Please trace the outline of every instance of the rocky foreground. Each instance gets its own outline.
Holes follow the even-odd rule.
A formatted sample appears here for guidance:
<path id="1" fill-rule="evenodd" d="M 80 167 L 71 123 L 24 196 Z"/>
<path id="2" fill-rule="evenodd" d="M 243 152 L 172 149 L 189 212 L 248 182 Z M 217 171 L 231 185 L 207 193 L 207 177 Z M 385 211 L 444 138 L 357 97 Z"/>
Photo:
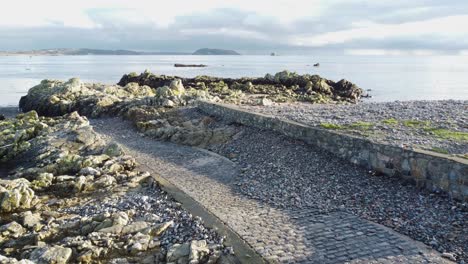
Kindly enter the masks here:
<path id="1" fill-rule="evenodd" d="M 105 143 L 93 130 L 87 119 L 75 112 L 56 118 L 39 117 L 34 110 L 13 118 L 0 121 L 0 161 L 2 168 L 11 168 L 8 176 L 0 179 L 0 263 L 180 263 L 216 263 L 223 254 L 223 238 L 204 226 L 202 220 L 189 214 L 163 191 L 149 174 L 136 169 L 137 164 L 133 158 L 124 154 L 118 145 Z"/>
<path id="2" fill-rule="evenodd" d="M 238 183 L 239 191 L 250 197 L 279 207 L 316 208 L 325 212 L 344 209 L 356 215 L 388 226 L 448 254 L 449 259 L 466 260 L 466 205 L 446 198 L 418 192 L 415 188 L 402 186 L 393 179 L 372 179 L 355 167 L 352 171 L 336 171 L 328 166 L 340 166 L 339 162 L 322 164 L 323 159 L 308 163 L 303 160 L 310 152 L 306 145 L 289 143 L 286 150 L 281 146 L 282 138 L 272 134 L 252 130 L 244 131 L 235 125 L 218 123 L 213 118 L 202 115 L 187 106 L 199 99 L 217 102 L 259 105 L 264 109 L 277 110 L 275 102 L 333 102 L 335 107 L 340 103 L 357 102 L 364 93 L 356 85 L 343 80 L 336 83 L 320 77 L 283 72 L 261 78 L 228 79 L 205 77 L 188 79 L 146 73 L 125 75 L 117 85 L 85 84 L 74 78 L 66 82 L 45 80 L 33 88 L 20 100 L 20 108 L 24 111 L 33 110 L 43 116 L 66 116 L 50 119 L 41 116 L 40 120 L 65 120 L 72 118 L 111 116 L 119 116 L 128 119 L 141 133 L 156 139 L 213 150 L 244 166 L 245 170 Z M 50 210 L 82 217 L 109 212 L 105 217 L 92 218 L 91 223 L 103 219 L 114 218 L 114 213 L 125 211 L 129 219 L 124 225 L 117 220 L 118 229 L 134 222 L 145 222 L 147 226 L 161 226 L 173 220 L 165 232 L 159 235 L 142 231 L 138 233 L 150 236 L 150 240 L 160 242 L 153 255 L 149 243 L 139 242 L 145 250 L 132 252 L 130 235 L 123 236 L 122 231 L 115 238 L 118 249 L 106 251 L 105 258 L 93 252 L 94 260 L 121 258 L 130 259 L 137 252 L 136 261 L 142 261 L 146 256 L 170 262 L 173 250 L 196 250 L 197 245 L 207 243 L 208 247 L 197 261 L 210 261 L 217 258 L 222 247 L 222 240 L 212 232 L 205 229 L 199 220 L 185 216 L 187 229 L 180 229 L 176 221 L 183 212 L 176 203 L 163 197 L 161 189 L 146 187 L 149 180 L 142 180 L 146 175 L 136 172 L 133 160 L 121 154 L 106 155 L 110 158 L 94 165 L 85 165 L 101 172 L 88 179 L 81 167 L 69 172 L 39 171 L 35 173 L 52 173 L 52 190 L 62 190 L 65 183 L 70 185 L 67 194 L 73 196 L 75 203 L 68 202 L 66 197 L 50 192 L 54 197 L 45 197 L 43 203 L 50 207 L 46 201 L 57 201 L 68 208 Z M 154 204 L 169 204 L 164 208 L 178 208 L 177 217 L 167 216 L 158 221 L 140 216 L 146 212 L 130 206 L 136 204 Z M 11 160 L 11 153 L 32 153 L 31 158 L 48 152 L 29 144 L 37 137 L 26 136 L 23 143 L 11 145 L 16 151 L 5 151 L 5 161 Z M 45 145 L 68 148 L 73 145 L 63 144 L 68 126 L 63 125 L 45 138 L 55 135 L 56 141 L 48 139 Z M 46 240 L 48 247 L 57 245 L 72 249 L 72 257 L 86 253 L 78 245 L 76 249 L 63 238 Z M 23 246 L 4 253 L 7 257 L 22 258 L 31 258 L 34 247 Z M 79 151 L 72 152 L 82 157 L 105 154 L 108 145 L 104 144 L 91 149 L 78 147 Z M 336 126 L 349 126 L 355 130 L 370 126 L 362 123 L 358 126 L 351 127 L 357 119 L 350 124 L 325 120 L 318 125 L 329 130 Z M 22 178 L 30 182 L 29 186 L 34 186 L 35 178 L 26 173 L 29 167 L 13 172 L 12 179 Z M 102 234 L 95 228 L 89 233 L 80 235 L 90 240 L 93 246 L 108 247 L 92 240 L 93 233 Z M 9 219 L 2 224 L 13 222 L 23 225 L 22 214 L 9 214 Z M 120 179 L 119 172 L 109 171 L 113 164 L 121 165 L 126 176 Z M 102 193 L 86 201 L 80 200 L 81 193 Z M 74 187 L 79 178 L 87 180 L 79 193 Z M 31 167 L 44 168 L 50 163 L 41 161 Z M 418 121 L 408 125 L 424 130 L 423 124 Z M 335 115 L 346 114 L 348 106 L 343 106 Z M 312 171 L 317 171 L 318 177 L 303 177 Z M 109 179 L 110 185 L 99 185 L 101 179 Z M 394 120 L 383 115 L 389 126 L 394 124 Z M 462 117 L 457 124 L 462 129 L 466 128 Z M 41 194 L 41 190 L 29 187 L 35 194 Z M 97 187 L 86 190 L 86 184 L 93 186 L 98 183 Z M 135 209 L 137 217 L 125 210 Z M 63 175 L 75 175 L 71 178 L 56 178 Z M 91 129 L 85 138 L 93 138 Z M 114 220 L 108 220 L 113 223 L 105 228 L 114 228 Z M 58 156 L 55 162 L 62 162 L 62 156 Z M 179 230 L 189 230 L 179 236 Z M 396 120 L 397 125 L 403 124 L 403 120 Z M 62 121 L 51 121 L 61 125 Z M 93 145 L 94 140 L 89 140 L 89 144 Z M 314 116 L 311 110 L 307 115 Z M 458 151 L 457 147 L 448 150 Z M 119 148 L 114 145 L 111 150 Z"/>

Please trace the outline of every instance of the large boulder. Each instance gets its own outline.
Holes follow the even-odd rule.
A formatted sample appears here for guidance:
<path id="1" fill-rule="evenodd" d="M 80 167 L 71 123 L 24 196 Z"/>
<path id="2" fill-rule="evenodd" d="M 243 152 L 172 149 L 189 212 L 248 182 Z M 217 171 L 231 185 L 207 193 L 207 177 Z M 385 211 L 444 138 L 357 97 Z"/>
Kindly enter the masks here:
<path id="1" fill-rule="evenodd" d="M 36 248 L 30 255 L 29 259 L 34 262 L 40 264 L 64 264 L 68 263 L 71 259 L 72 253 L 72 249 L 60 246 L 55 246 L 51 247 Z"/>

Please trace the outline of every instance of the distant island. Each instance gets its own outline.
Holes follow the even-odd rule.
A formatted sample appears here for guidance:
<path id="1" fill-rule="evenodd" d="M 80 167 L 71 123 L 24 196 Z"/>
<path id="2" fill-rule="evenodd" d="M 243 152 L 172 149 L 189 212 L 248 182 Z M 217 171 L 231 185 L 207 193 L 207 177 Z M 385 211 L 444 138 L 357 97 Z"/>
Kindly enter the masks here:
<path id="1" fill-rule="evenodd" d="M 239 53 L 233 50 L 215 49 L 206 48 L 202 48 L 194 52 L 193 55 L 240 55 Z"/>
<path id="2" fill-rule="evenodd" d="M 33 56 L 50 56 L 79 55 L 193 55 L 241 55 L 235 51 L 231 50 L 215 49 L 210 49 L 206 48 L 197 50 L 193 53 L 183 52 L 144 52 L 128 50 L 113 50 L 95 49 L 83 48 L 75 49 L 61 48 L 56 49 L 43 49 L 39 50 L 17 51 L 0 51 L 0 56 L 26 55 Z"/>

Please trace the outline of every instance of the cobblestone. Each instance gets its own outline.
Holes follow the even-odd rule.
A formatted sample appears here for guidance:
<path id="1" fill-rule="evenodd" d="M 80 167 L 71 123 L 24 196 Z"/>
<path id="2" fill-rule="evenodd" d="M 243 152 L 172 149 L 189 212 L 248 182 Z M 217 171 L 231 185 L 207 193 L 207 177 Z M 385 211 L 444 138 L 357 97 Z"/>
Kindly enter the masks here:
<path id="1" fill-rule="evenodd" d="M 110 119 L 93 121 L 96 130 L 120 144 L 143 165 L 167 179 L 188 194 L 218 217 L 239 235 L 270 263 L 381 263 L 385 261 L 392 263 L 450 263 L 448 260 L 441 258 L 439 253 L 426 247 L 422 244 L 387 228 L 342 211 L 337 211 L 324 213 L 312 208 L 276 208 L 266 203 L 247 197 L 235 188 L 235 179 L 241 169 L 234 163 L 221 156 L 199 149 L 155 141 L 147 138 L 143 138 L 127 124 Z M 400 250 L 399 246 L 403 246 L 404 250 Z"/>

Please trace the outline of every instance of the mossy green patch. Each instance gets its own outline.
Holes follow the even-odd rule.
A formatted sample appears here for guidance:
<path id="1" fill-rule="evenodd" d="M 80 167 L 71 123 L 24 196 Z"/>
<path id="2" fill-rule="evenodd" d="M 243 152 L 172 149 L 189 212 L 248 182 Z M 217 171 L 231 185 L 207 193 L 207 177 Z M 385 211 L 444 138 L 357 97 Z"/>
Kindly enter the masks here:
<path id="1" fill-rule="evenodd" d="M 438 147 L 435 147 L 431 148 L 431 151 L 443 154 L 449 154 L 449 151 L 445 149 Z"/>
<path id="2" fill-rule="evenodd" d="M 386 119 L 382 121 L 384 124 L 391 125 L 397 125 L 399 123 L 398 120 L 397 120 L 394 118 L 388 118 L 390 119 Z"/>
<path id="3" fill-rule="evenodd" d="M 359 121 L 354 123 L 348 126 L 351 128 L 353 128 L 363 130 L 368 130 L 374 126 L 373 124 L 369 122 Z"/>
<path id="4" fill-rule="evenodd" d="M 436 128 L 428 128 L 425 130 L 432 133 L 436 136 L 443 139 L 446 139 L 458 141 L 468 141 L 468 134 L 467 132 L 455 131 L 446 129 Z"/>
<path id="5" fill-rule="evenodd" d="M 416 120 L 406 120 L 402 121 L 403 125 L 409 127 L 426 127 L 430 125 L 430 121 Z"/>
<path id="6" fill-rule="evenodd" d="M 338 130 L 339 129 L 344 129 L 344 127 L 340 125 L 336 124 L 328 123 L 322 123 L 319 125 L 323 128 L 328 129 Z"/>

